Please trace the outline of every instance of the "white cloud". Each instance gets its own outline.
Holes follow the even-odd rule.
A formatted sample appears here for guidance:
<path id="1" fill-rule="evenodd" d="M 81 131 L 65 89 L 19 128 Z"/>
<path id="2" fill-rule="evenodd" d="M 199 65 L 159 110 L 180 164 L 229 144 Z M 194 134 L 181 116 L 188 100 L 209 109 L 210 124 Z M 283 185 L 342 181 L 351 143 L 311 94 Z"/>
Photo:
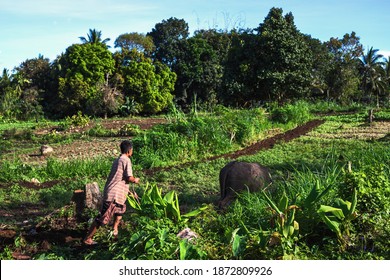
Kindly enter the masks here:
<path id="1" fill-rule="evenodd" d="M 383 57 L 387 59 L 388 58 L 390 57 L 390 50 L 380 50 L 379 49 L 378 54 L 383 55 Z"/>

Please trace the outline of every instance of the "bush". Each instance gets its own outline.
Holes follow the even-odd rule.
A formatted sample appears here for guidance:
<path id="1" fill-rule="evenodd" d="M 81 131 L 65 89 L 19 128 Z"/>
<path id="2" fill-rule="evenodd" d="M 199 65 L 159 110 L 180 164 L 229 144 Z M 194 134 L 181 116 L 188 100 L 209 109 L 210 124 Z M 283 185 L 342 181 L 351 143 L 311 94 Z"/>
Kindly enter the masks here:
<path id="1" fill-rule="evenodd" d="M 134 136 L 140 133 L 140 129 L 138 125 L 130 124 L 124 124 L 120 129 L 118 134 L 121 136 Z"/>
<path id="2" fill-rule="evenodd" d="M 115 135 L 117 133 L 114 131 L 105 129 L 100 123 L 97 123 L 97 124 L 87 131 L 86 134 L 90 136 L 99 137 L 107 137 Z"/>
<path id="3" fill-rule="evenodd" d="M 72 127 L 84 127 L 88 125 L 90 121 L 90 119 L 87 115 L 83 115 L 81 111 L 80 111 L 76 114 L 78 115 L 74 115 L 71 117 L 66 117 L 64 121 L 59 124 L 60 131 L 61 130 L 66 130 Z"/>
<path id="4" fill-rule="evenodd" d="M 290 123 L 291 122 L 297 124 L 301 124 L 309 120 L 311 117 L 309 106 L 307 102 L 303 101 L 299 101 L 294 104 L 288 104 L 281 107 L 277 107 L 271 110 L 271 117 L 272 121 L 278 122 L 284 124 Z"/>

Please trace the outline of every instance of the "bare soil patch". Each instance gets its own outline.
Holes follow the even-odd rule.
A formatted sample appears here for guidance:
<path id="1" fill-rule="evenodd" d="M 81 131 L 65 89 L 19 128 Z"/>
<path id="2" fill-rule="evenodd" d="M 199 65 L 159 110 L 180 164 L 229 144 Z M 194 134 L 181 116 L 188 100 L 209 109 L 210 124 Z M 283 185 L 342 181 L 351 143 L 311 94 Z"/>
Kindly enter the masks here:
<path id="1" fill-rule="evenodd" d="M 349 127 L 343 125 L 335 127 L 330 132 L 326 133 L 317 132 L 315 135 L 316 137 L 320 137 L 324 139 L 348 139 L 371 140 L 378 140 L 387 137 L 390 133 L 390 121 L 376 121 L 371 123 L 363 123 L 357 126 L 353 126 Z"/>
<path id="2" fill-rule="evenodd" d="M 105 156 L 117 156 L 119 152 L 119 143 L 124 137 L 88 137 L 88 140 L 84 139 L 74 140 L 70 143 L 55 144 L 51 145 L 54 150 L 51 156 L 61 160 L 76 159 L 90 159 Z M 111 130 L 117 130 L 124 126 L 129 124 L 136 125 L 142 130 L 147 130 L 156 125 L 166 123 L 166 119 L 162 118 L 146 118 L 132 119 L 133 118 L 117 120 L 113 119 L 102 120 L 98 122 L 104 129 Z M 34 132 L 37 135 L 44 135 L 50 133 L 63 134 L 82 133 L 90 129 L 96 125 L 96 121 L 91 121 L 87 126 L 83 127 L 71 128 L 65 131 L 57 131 L 55 127 L 40 129 Z M 40 154 L 40 145 L 37 144 L 32 152 L 16 155 L 24 162 L 42 164 L 48 159 Z M 13 152 L 8 154 L 12 158 L 15 156 Z"/>

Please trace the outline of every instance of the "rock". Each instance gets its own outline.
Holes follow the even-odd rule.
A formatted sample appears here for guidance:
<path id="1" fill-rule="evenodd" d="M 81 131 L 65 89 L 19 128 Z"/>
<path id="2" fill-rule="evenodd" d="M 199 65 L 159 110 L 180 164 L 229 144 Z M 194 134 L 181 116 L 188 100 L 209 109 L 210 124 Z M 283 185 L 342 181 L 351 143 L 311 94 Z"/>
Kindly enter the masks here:
<path id="1" fill-rule="evenodd" d="M 33 178 L 29 181 L 32 183 L 38 185 L 40 184 L 40 181 L 38 179 L 34 178 Z"/>
<path id="2" fill-rule="evenodd" d="M 40 149 L 41 155 L 43 156 L 50 155 L 54 151 L 52 147 L 48 145 L 42 145 Z"/>
<path id="3" fill-rule="evenodd" d="M 195 239 L 193 238 L 198 238 L 198 235 L 189 228 L 185 228 L 184 230 L 180 231 L 177 235 L 177 237 L 184 239 L 184 238 L 190 240 Z"/>
<path id="4" fill-rule="evenodd" d="M 102 196 L 98 185 L 97 182 L 93 182 L 93 183 L 86 184 L 85 189 L 85 206 L 88 208 L 93 209 L 100 210 L 102 203 Z"/>

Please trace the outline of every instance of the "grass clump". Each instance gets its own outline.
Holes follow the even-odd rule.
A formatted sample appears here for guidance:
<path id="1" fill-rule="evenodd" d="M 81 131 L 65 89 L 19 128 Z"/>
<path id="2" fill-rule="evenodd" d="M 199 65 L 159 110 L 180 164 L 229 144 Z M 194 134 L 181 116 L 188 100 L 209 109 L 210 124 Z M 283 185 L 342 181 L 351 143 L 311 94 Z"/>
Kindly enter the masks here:
<path id="1" fill-rule="evenodd" d="M 236 111 L 230 110 L 217 116 L 211 115 L 190 115 L 186 117 L 180 116 L 171 120 L 170 124 L 157 126 L 150 131 L 137 136 L 133 139 L 134 143 L 138 150 L 138 153 L 134 155 L 138 163 L 147 168 L 180 162 L 200 160 L 209 156 L 223 154 L 238 149 L 243 146 L 259 139 L 267 130 L 273 126 L 267 118 L 264 110 L 257 109 Z"/>
<path id="2" fill-rule="evenodd" d="M 271 107 L 271 118 L 274 122 L 278 122 L 284 124 L 293 123 L 294 125 L 301 124 L 311 119 L 312 117 L 308 103 L 304 101 L 298 101 L 293 104 L 286 104 L 283 106 L 279 106 Z"/>

